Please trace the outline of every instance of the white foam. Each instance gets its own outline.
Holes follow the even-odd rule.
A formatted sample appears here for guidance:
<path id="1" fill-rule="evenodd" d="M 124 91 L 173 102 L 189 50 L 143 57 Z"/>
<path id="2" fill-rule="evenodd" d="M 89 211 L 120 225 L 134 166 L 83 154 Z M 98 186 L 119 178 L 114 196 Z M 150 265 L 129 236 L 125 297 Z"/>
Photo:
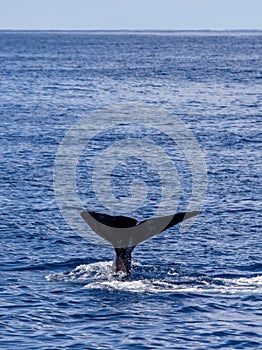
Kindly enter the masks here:
<path id="1" fill-rule="evenodd" d="M 112 262 L 97 262 L 99 263 L 84 264 L 77 266 L 74 270 L 66 272 L 48 275 L 46 278 L 48 281 L 52 281 L 79 282 L 83 282 L 89 280 L 90 278 L 94 280 L 106 279 L 108 276 L 112 276 Z"/>
<path id="2" fill-rule="evenodd" d="M 222 292 L 224 292 L 239 293 L 237 292 L 244 293 L 252 292 L 261 293 L 262 291 L 262 275 L 257 275 L 259 276 L 251 277 L 243 277 L 235 279 L 215 278 L 214 281 L 222 282 L 224 284 L 222 287 Z"/>
<path id="3" fill-rule="evenodd" d="M 235 279 L 217 278 L 207 280 L 192 276 L 179 276 L 179 273 L 168 272 L 161 278 L 154 278 L 154 272 L 150 272 L 150 276 L 145 272 L 140 264 L 133 264 L 134 272 L 130 280 L 122 279 L 123 276 L 119 275 L 115 276 L 112 269 L 112 262 L 100 262 L 90 264 L 77 266 L 74 270 L 66 272 L 47 275 L 46 279 L 51 282 L 74 282 L 83 284 L 85 289 L 101 289 L 142 293 L 148 292 L 153 293 L 189 293 L 208 294 L 219 293 L 226 294 L 247 293 L 251 292 L 257 293 L 262 292 L 262 276 L 248 277 L 244 277 Z M 135 270 L 141 270 L 139 273 Z"/>
<path id="4" fill-rule="evenodd" d="M 241 278 L 233 280 L 233 282 L 239 285 L 248 285 L 259 286 L 261 285 L 262 287 L 262 275 L 260 276 L 259 274 L 259 276 L 247 278 Z"/>

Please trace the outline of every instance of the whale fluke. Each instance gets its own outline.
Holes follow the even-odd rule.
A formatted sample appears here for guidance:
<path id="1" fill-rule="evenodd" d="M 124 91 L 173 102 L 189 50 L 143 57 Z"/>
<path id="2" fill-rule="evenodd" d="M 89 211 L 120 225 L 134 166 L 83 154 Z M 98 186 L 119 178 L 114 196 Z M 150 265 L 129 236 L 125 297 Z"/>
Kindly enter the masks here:
<path id="1" fill-rule="evenodd" d="M 95 219 L 104 225 L 116 228 L 125 228 L 132 227 L 136 225 L 137 225 L 138 221 L 135 219 L 124 216 L 111 216 L 107 214 L 102 214 L 94 212 L 85 212 L 81 212 L 81 216 L 86 220 L 85 218 L 85 214 L 87 213 L 93 217 Z"/>
<path id="2" fill-rule="evenodd" d="M 103 214 L 92 212 L 87 212 L 83 211 L 80 214 L 93 231 L 113 245 L 116 255 L 114 266 L 115 272 L 122 272 L 129 275 L 131 268 L 131 253 L 138 244 L 175 225 L 200 213 L 199 211 L 185 212 L 178 213 L 166 216 L 153 218 L 145 220 L 139 223 L 136 219 L 124 216 L 111 216 L 107 214 Z"/>

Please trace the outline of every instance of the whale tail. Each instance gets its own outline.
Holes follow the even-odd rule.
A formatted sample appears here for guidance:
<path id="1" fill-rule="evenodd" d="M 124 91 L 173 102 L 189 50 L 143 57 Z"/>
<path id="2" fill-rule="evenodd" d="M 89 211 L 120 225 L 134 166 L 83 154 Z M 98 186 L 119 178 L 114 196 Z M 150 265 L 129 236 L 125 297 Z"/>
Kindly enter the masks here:
<path id="1" fill-rule="evenodd" d="M 153 218 L 145 220 L 139 223 L 136 219 L 124 216 L 111 216 L 107 214 L 103 214 L 92 212 L 87 212 L 83 211 L 80 214 L 93 231 L 112 244 L 115 250 L 116 256 L 114 264 L 114 272 L 122 272 L 127 275 L 130 274 L 131 266 L 131 253 L 138 244 L 175 225 L 200 213 L 199 211 L 183 212 L 161 217 Z"/>

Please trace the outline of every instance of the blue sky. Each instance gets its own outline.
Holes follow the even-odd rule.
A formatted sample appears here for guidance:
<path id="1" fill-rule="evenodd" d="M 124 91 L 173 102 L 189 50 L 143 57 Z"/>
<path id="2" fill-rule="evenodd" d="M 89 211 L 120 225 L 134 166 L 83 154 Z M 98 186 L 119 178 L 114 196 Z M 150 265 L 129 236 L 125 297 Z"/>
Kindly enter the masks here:
<path id="1" fill-rule="evenodd" d="M 176 30 L 191 29 L 262 29 L 262 0 L 0 0 L 0 29 L 105 29 L 172 29 Z"/>

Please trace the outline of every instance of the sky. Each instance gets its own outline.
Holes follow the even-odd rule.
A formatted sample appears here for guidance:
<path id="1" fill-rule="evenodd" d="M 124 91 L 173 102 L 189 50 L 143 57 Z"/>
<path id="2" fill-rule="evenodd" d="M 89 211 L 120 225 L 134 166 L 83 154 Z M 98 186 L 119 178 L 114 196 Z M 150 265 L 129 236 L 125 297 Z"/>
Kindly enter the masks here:
<path id="1" fill-rule="evenodd" d="M 119 30 L 123 29 L 132 30 L 154 29 L 167 30 L 189 30 L 212 29 L 218 30 L 229 29 L 258 29 L 262 30 L 262 0 L 0 0 L 0 29 L 41 29 L 46 30 L 50 29 L 65 30 Z"/>

